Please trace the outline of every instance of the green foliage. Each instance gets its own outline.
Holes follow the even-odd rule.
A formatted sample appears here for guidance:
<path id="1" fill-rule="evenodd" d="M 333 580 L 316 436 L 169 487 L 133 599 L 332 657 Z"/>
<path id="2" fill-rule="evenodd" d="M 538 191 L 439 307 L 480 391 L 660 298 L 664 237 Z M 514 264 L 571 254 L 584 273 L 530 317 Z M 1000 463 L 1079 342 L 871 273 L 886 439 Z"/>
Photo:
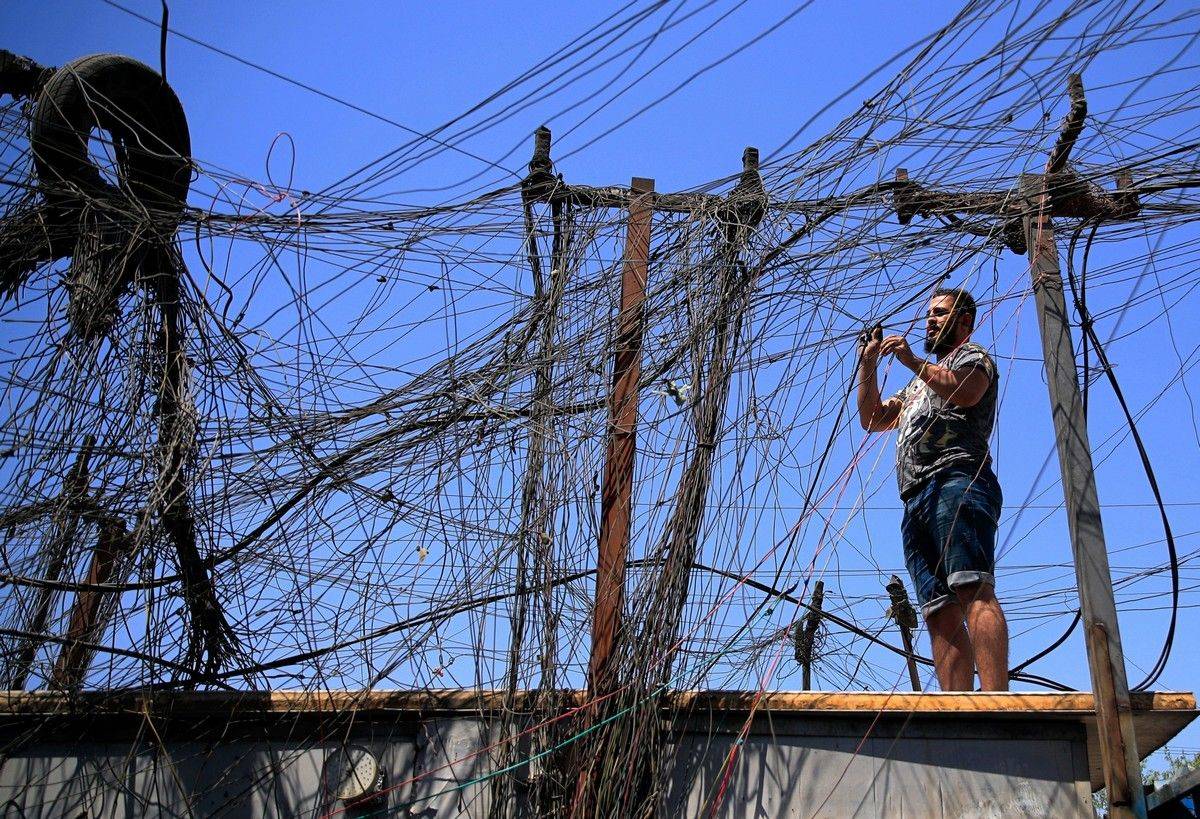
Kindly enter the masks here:
<path id="1" fill-rule="evenodd" d="M 1154 769 L 1142 764 L 1142 778 L 1143 784 L 1158 787 L 1176 779 L 1181 776 L 1193 770 L 1200 768 L 1200 752 L 1189 753 L 1173 751 L 1169 748 L 1163 748 L 1162 755 L 1167 767 L 1160 769 Z M 1108 806 L 1106 791 L 1102 789 L 1092 795 L 1094 807 L 1100 817 L 1107 816 Z"/>
<path id="2" fill-rule="evenodd" d="M 1183 752 L 1174 752 L 1169 748 L 1163 748 L 1163 757 L 1167 764 L 1167 769 L 1160 771 L 1143 769 L 1143 783 L 1157 785 L 1164 784 L 1200 767 L 1200 752 L 1190 754 Z"/>

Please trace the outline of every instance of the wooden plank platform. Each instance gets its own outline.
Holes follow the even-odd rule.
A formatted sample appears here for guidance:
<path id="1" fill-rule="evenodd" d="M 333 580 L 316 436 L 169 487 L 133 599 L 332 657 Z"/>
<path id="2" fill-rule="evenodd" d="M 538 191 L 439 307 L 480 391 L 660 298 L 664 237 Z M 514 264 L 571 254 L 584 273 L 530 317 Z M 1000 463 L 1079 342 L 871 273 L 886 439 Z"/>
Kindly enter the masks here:
<path id="1" fill-rule="evenodd" d="M 0 714 L 48 714 L 78 712 L 144 712 L 146 708 L 211 713 L 233 708 L 285 714 L 353 711 L 412 711 L 419 714 L 468 712 L 477 714 L 501 709 L 505 696 L 504 691 L 465 689 L 429 689 L 421 690 L 371 690 L 299 691 L 295 690 L 183 692 L 90 691 L 74 694 L 43 691 L 0 691 Z M 759 692 L 739 690 L 672 691 L 660 697 L 661 708 L 690 710 L 700 708 L 731 711 L 748 710 L 757 698 L 759 710 L 793 713 L 814 712 L 828 713 L 873 711 L 930 714 L 1056 714 L 1077 715 L 1095 711 L 1091 692 L 847 692 L 791 691 Z M 1188 692 L 1136 692 L 1130 695 L 1135 712 L 1196 712 L 1196 695 Z M 586 691 L 574 690 L 559 692 L 565 704 L 577 706 L 586 703 Z M 519 692 L 515 700 L 518 704 L 533 692 Z"/>

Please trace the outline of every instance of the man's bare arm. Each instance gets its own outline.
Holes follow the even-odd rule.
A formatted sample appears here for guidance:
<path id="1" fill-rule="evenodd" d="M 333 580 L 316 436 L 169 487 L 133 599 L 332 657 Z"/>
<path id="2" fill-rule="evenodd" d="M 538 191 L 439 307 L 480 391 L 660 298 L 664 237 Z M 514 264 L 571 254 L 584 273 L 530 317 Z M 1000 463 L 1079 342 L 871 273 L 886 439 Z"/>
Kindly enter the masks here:
<path id="1" fill-rule="evenodd" d="M 894 429 L 897 425 L 902 404 L 899 399 L 894 397 L 882 402 L 878 401 L 878 394 L 876 394 L 877 402 L 873 411 L 865 412 L 861 398 L 860 397 L 859 410 L 860 423 L 864 430 L 872 432 L 881 432 Z"/>
<path id="2" fill-rule="evenodd" d="M 864 430 L 878 432 L 893 429 L 897 423 L 902 403 L 894 397 L 885 402 L 881 400 L 877 378 L 877 369 L 881 344 L 881 332 L 873 332 L 866 342 L 860 349 L 858 372 L 857 401 L 860 423 Z"/>
<path id="3" fill-rule="evenodd" d="M 938 395 L 956 406 L 968 408 L 978 403 L 986 392 L 990 384 L 990 378 L 981 367 L 969 366 L 954 370 L 929 362 L 924 362 L 924 366 L 914 372 Z"/>

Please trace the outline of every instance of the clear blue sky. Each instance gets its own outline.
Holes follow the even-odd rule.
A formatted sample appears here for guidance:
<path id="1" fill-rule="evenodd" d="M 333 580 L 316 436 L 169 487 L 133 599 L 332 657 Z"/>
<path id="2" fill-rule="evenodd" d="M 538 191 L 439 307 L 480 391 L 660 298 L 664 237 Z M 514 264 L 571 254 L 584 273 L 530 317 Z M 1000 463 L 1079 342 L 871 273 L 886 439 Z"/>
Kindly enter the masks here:
<path id="1" fill-rule="evenodd" d="M 533 127 L 548 121 L 556 133 L 557 168 L 573 183 L 623 184 L 632 176 L 653 176 L 660 192 L 690 188 L 738 171 L 742 148 L 753 144 L 769 157 L 816 111 L 890 56 L 944 24 L 957 9 L 949 3 L 816 2 L 806 7 L 773 1 L 711 4 L 671 34 L 676 45 L 695 32 L 699 40 L 589 120 L 580 123 L 582 108 L 560 114 L 564 104 L 606 89 L 609 79 L 600 73 L 461 144 L 463 153 L 446 152 L 408 171 L 380 194 L 393 203 L 439 202 L 447 194 L 422 190 L 484 172 L 467 188 L 516 179 L 525 170 Z M 172 1 L 171 26 L 417 131 L 426 131 L 462 113 L 523 70 L 618 8 L 610 3 L 234 3 Z M 194 156 L 233 175 L 287 184 L 288 150 L 270 145 L 285 131 L 295 146 L 294 188 L 318 190 L 409 140 L 410 133 L 172 36 L 167 53 L 168 77 L 188 111 Z M 0 45 L 53 66 L 85 53 L 116 51 L 159 65 L 159 30 L 99 1 L 8 0 L 0 12 Z M 1008 505 L 1024 500 L 1052 441 L 1032 314 L 1029 301 L 984 326 L 981 339 L 1009 360 L 996 451 Z M 1165 561 L 1157 513 L 1109 392 L 1101 383 L 1095 393 L 1091 436 L 1098 452 L 1100 493 L 1115 573 L 1123 576 Z M 1200 546 L 1200 498 L 1194 477 L 1200 467 L 1200 442 L 1188 392 L 1200 387 L 1190 371 L 1140 421 L 1184 555 Z M 1162 390 L 1194 344 L 1187 332 L 1196 304 L 1189 281 L 1172 295 L 1173 327 L 1157 318 L 1162 304 L 1131 312 L 1126 329 L 1148 321 L 1146 331 L 1114 343 L 1111 354 L 1133 407 L 1142 408 Z M 998 594 L 1034 602 L 1053 593 L 1068 600 L 1075 581 L 1070 570 L 1048 568 L 1070 560 L 1062 514 L 1035 508 L 1002 524 L 1001 540 L 1010 546 L 1002 562 Z M 896 512 L 885 508 L 846 529 L 860 550 L 839 549 L 836 562 L 846 598 L 881 593 L 877 568 L 900 569 Z M 1165 580 L 1158 576 L 1123 597 L 1122 624 L 1132 680 L 1154 662 L 1165 625 Z M 1172 662 L 1156 687 L 1162 690 L 1195 688 L 1199 657 L 1194 561 L 1183 568 L 1184 598 Z M 1080 688 L 1089 687 L 1079 634 L 1034 670 Z M 1014 618 L 1014 662 L 1045 645 L 1070 621 L 1066 614 L 1034 625 Z M 1087 82 L 1142 74 L 1155 57 L 1122 54 L 1096 64 Z M 803 146 L 859 105 L 881 81 L 868 84 L 809 127 L 792 146 Z M 871 479 L 872 505 L 895 506 L 887 450 Z M 1016 280 L 1023 266 L 1019 257 L 982 260 L 981 280 Z M 1062 499 L 1053 461 L 1033 503 L 1054 506 Z M 662 95 L 663 102 L 572 156 L 566 155 Z M 1121 305 L 1131 281 L 1097 293 L 1098 305 Z M 713 68 L 709 63 L 786 19 L 762 40 Z M 145 0 L 123 0 L 133 9 L 157 20 L 161 7 Z M 1200 733 L 1193 727 L 1176 744 L 1200 746 Z M 1116 155 L 1137 146 L 1102 145 L 1094 151 Z M 880 178 L 889 178 L 897 163 L 880 160 Z M 1144 236 L 1131 238 L 1134 256 L 1147 250 Z M 1112 106 L 1124 91 L 1113 91 L 1094 107 Z M 1044 161 L 1044 145 L 1034 147 L 1030 168 Z M 704 72 L 676 92 L 677 85 L 698 71 Z M 1055 121 L 1066 108 L 1051 102 Z M 728 12 L 707 34 L 700 31 Z M 799 684 L 785 675 L 777 685 Z"/>

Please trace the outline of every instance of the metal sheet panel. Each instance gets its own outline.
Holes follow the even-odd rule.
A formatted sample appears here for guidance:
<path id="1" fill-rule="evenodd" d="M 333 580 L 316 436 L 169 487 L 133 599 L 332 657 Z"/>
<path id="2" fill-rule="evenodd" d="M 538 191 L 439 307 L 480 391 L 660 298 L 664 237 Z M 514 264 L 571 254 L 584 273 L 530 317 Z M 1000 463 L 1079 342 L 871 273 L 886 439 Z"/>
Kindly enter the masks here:
<path id="1" fill-rule="evenodd" d="M 676 727 L 671 777 L 663 799 L 662 816 L 700 816 L 724 788 L 720 817 L 995 817 L 1019 815 L 1091 817 L 1085 730 L 1080 722 L 956 715 L 858 713 L 834 715 L 759 712 L 727 778 L 723 767 L 746 719 L 745 713 L 701 709 Z M 293 732 L 191 739 L 177 727 L 159 747 L 142 737 L 85 735 L 78 743 L 32 741 L 12 750 L 0 770 L 0 805 L 12 800 L 25 817 L 225 816 L 258 819 L 321 815 L 342 806 L 331 800 L 320 774 L 327 756 L 346 740 L 364 745 L 382 759 L 391 789 L 377 811 L 393 815 L 401 808 L 424 819 L 488 816 L 490 805 L 489 774 L 494 725 L 479 715 L 444 715 L 400 723 L 391 718 L 341 720 L 336 731 L 324 731 L 313 722 Z"/>
<path id="2" fill-rule="evenodd" d="M 854 721 L 818 720 L 774 720 L 769 732 L 758 726 L 739 744 L 731 772 L 725 765 L 737 741 L 732 732 L 712 738 L 690 733 L 682 736 L 665 803 L 665 816 L 705 816 L 723 790 L 718 816 L 733 819 L 756 817 L 988 817 L 1025 816 L 1092 817 L 1082 730 L 1072 726 L 1028 724 L 990 725 L 983 720 L 855 725 Z"/>

